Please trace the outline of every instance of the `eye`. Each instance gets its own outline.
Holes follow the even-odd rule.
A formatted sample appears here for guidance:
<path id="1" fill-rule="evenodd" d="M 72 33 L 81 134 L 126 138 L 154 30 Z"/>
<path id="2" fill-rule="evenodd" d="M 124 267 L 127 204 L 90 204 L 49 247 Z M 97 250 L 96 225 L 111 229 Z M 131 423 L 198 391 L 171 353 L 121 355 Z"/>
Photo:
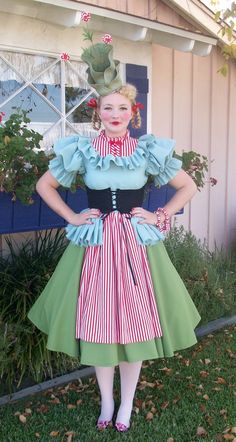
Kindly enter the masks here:
<path id="1" fill-rule="evenodd" d="M 111 106 L 106 106 L 105 105 L 104 110 L 111 110 L 112 109 Z"/>
<path id="2" fill-rule="evenodd" d="M 123 106 L 119 109 L 123 110 L 127 110 L 129 109 L 125 106 Z"/>

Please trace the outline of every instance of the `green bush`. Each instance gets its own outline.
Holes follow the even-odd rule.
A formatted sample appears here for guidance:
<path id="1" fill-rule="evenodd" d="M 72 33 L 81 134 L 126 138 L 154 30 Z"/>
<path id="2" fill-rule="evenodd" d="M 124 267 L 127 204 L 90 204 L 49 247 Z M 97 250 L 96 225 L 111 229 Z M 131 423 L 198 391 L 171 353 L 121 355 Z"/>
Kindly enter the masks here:
<path id="1" fill-rule="evenodd" d="M 200 313 L 202 318 L 201 323 L 205 323 L 211 320 L 227 315 L 236 313 L 236 257 L 229 252 L 227 254 L 221 250 L 216 249 L 212 252 L 209 251 L 206 244 L 201 242 L 190 232 L 184 231 L 183 227 L 177 228 L 173 228 L 165 241 L 165 245 L 169 255 L 173 263 L 188 289 L 190 294 Z"/>
<path id="2" fill-rule="evenodd" d="M 48 166 L 49 158 L 41 148 L 40 143 L 44 137 L 28 127 L 30 120 L 27 116 L 27 111 L 20 111 L 10 115 L 9 119 L 2 125 L 0 120 L 0 191 L 11 192 L 13 201 L 17 198 L 24 204 L 33 204 L 32 194 L 35 192 L 36 183 L 41 175 L 47 170 Z"/>
<path id="3" fill-rule="evenodd" d="M 58 230 L 55 234 L 51 231 L 37 234 L 36 240 L 30 240 L 18 247 L 9 240 L 7 241 L 10 253 L 7 259 L 0 258 L 0 361 L 2 385 L 1 390 L 7 389 L 12 390 L 14 386 L 19 386 L 25 377 L 38 382 L 43 379 L 64 373 L 78 366 L 78 361 L 54 352 L 49 352 L 46 348 L 46 336 L 39 331 L 27 318 L 27 313 L 45 286 L 54 270 L 66 246 L 64 232 Z"/>

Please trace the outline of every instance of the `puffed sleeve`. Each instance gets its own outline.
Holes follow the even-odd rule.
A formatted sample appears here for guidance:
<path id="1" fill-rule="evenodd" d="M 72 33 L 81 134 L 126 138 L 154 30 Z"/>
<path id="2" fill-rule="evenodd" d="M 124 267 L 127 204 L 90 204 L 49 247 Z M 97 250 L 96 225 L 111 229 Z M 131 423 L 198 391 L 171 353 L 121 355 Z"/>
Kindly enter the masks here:
<path id="1" fill-rule="evenodd" d="M 161 186 L 168 183 L 172 178 L 174 178 L 178 171 L 181 169 L 182 163 L 181 161 L 173 157 L 173 153 L 175 145 L 175 141 L 172 139 L 166 139 L 158 138 L 153 135 L 146 135 L 145 138 L 147 148 L 148 156 L 148 163 L 146 173 L 154 177 L 154 184 L 157 186 Z"/>
<path id="2" fill-rule="evenodd" d="M 49 169 L 55 179 L 63 186 L 69 188 L 76 178 L 77 173 L 81 174 L 85 173 L 83 162 L 83 157 L 79 149 L 79 145 L 80 135 L 75 135 L 69 137 L 63 138 L 57 141 L 54 146 L 54 150 L 56 157 L 52 159 L 49 163 Z"/>

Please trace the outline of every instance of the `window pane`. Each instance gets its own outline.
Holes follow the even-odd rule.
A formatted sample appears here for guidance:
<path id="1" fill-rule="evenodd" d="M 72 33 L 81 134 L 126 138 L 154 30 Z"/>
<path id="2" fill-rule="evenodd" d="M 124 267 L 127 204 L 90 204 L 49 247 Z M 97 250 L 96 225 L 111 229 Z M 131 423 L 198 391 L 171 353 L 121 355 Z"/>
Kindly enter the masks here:
<path id="1" fill-rule="evenodd" d="M 37 77 L 37 80 L 32 84 L 37 88 L 41 94 L 47 98 L 57 109 L 61 110 L 61 79 L 60 66 L 60 62 L 55 65 L 42 74 L 41 76 Z"/>
<path id="2" fill-rule="evenodd" d="M 84 100 L 67 118 L 70 122 L 86 122 L 91 121 L 92 112 L 91 108 L 87 106 L 87 102 L 92 97 L 90 96 Z M 75 106 L 75 104 L 77 104 L 82 101 L 81 100 L 87 93 L 87 91 L 81 90 L 76 90 L 71 88 L 71 89 L 68 94 L 66 104 L 66 110 L 67 112 Z"/>
<path id="3" fill-rule="evenodd" d="M 74 62 L 72 63 L 65 63 L 65 98 L 66 114 L 74 107 L 80 103 L 86 95 L 90 92 L 91 88 L 82 76 L 85 74 L 85 68 L 83 64 L 79 62 Z M 84 121 L 88 121 L 86 118 Z M 82 120 L 77 120 L 80 121 Z"/>
<path id="4" fill-rule="evenodd" d="M 13 98 L 5 105 L 1 108 L 5 113 L 7 118 L 14 112 L 18 109 L 27 111 L 29 119 L 33 122 L 56 122 L 59 117 L 57 113 L 34 91 L 29 87 L 27 87 Z"/>
<path id="5" fill-rule="evenodd" d="M 92 109 L 86 105 L 87 101 L 93 96 L 91 87 L 86 80 L 86 72 L 87 66 L 83 63 L 79 61 L 71 61 L 64 62 L 58 57 L 51 57 L 19 53 L 0 51 L 0 110 L 6 113 L 6 120 L 13 113 L 19 110 L 23 110 L 27 111 L 27 115 L 31 121 L 30 126 L 44 136 L 44 147 L 50 148 L 55 141 L 62 136 L 75 133 L 86 134 L 93 132 L 91 123 Z M 25 88 L 26 81 L 31 83 Z M 64 117 L 67 122 L 64 127 L 64 121 Z M 9 100 L 5 105 L 6 100 Z M 36 88 L 37 92 L 33 89 Z"/>
<path id="6" fill-rule="evenodd" d="M 0 104 L 4 103 L 7 99 L 15 93 L 24 83 L 20 83 L 15 80 L 10 80 L 8 81 L 0 81 Z"/>
<path id="7" fill-rule="evenodd" d="M 92 115 L 93 109 L 87 106 L 87 101 L 89 100 L 85 100 L 82 104 L 77 107 L 67 118 L 67 120 L 71 123 L 82 123 L 91 122 Z M 89 99 L 91 98 L 90 96 Z"/>
<path id="8" fill-rule="evenodd" d="M 1 104 L 6 100 L 20 88 L 24 83 L 24 82 L 16 72 L 12 69 L 0 58 L 0 104 Z"/>

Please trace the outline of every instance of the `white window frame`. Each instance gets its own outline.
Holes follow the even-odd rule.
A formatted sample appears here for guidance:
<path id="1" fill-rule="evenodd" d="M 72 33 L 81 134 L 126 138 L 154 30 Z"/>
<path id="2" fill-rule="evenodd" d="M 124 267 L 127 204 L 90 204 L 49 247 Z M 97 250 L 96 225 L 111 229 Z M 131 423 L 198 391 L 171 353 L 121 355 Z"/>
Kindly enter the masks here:
<path id="1" fill-rule="evenodd" d="M 50 127 L 43 132 L 43 138 L 51 131 L 60 126 L 61 136 L 66 136 L 66 126 L 70 127 L 72 131 L 79 134 L 82 125 L 86 125 L 89 123 L 79 123 L 79 129 L 76 128 L 76 124 L 72 124 L 68 119 L 73 112 L 90 96 L 95 93 L 97 95 L 96 91 L 88 84 L 86 78 L 81 75 L 74 67 L 69 60 L 64 60 L 59 56 L 43 54 L 39 55 L 56 59 L 55 60 L 29 80 L 19 71 L 16 68 L 3 54 L 4 50 L 0 48 L 0 57 L 9 67 L 12 70 L 16 73 L 18 77 L 24 81 L 24 84 L 0 104 L 0 109 L 25 89 L 29 87 L 45 101 L 57 114 L 59 117 L 55 123 L 50 124 Z M 52 102 L 35 87 L 33 83 L 36 83 L 38 78 L 39 78 L 59 63 L 60 65 L 61 98 L 61 110 L 56 107 Z M 65 63 L 67 63 L 72 71 L 84 82 L 88 85 L 88 93 L 83 96 L 80 101 L 67 112 L 66 111 L 65 93 L 66 85 Z M 35 123 L 33 122 L 29 125 L 36 130 L 40 123 Z M 37 56 L 40 54 L 34 53 L 29 53 L 26 51 L 22 52 L 26 55 Z M 7 52 L 18 53 L 20 51 L 8 50 Z M 79 59 L 72 59 L 71 61 L 81 62 Z M 92 125 L 91 127 L 91 133 L 92 131 Z"/>

